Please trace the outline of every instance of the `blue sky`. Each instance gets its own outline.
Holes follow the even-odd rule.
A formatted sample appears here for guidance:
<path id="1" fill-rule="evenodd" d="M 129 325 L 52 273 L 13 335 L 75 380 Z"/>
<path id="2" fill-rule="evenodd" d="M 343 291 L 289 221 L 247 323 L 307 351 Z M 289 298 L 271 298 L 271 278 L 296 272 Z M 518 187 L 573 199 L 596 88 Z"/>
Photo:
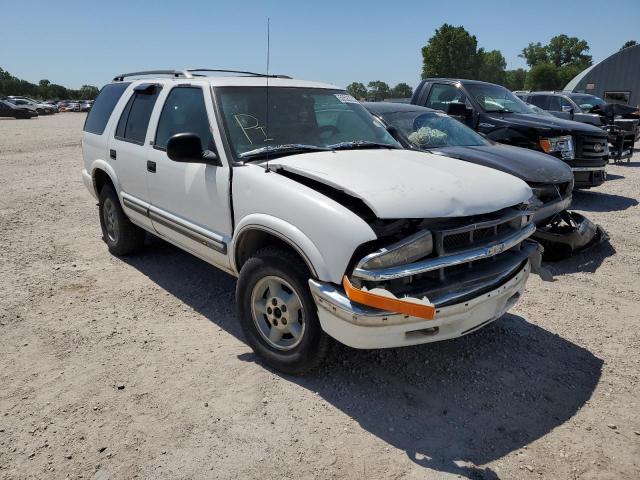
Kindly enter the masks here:
<path id="1" fill-rule="evenodd" d="M 631 38 L 640 41 L 640 0 L 521 1 L 493 0 L 474 1 L 458 0 L 384 2 L 366 1 L 260 1 L 246 0 L 230 2 L 200 1 L 153 2 L 109 0 L 99 2 L 83 1 L 20 0 L 1 2 L 3 23 L 0 33 L 0 67 L 19 77 L 35 82 L 43 78 L 72 88 L 84 84 L 103 85 L 119 72 L 153 68 L 218 67 L 264 71 L 266 62 L 266 18 L 271 17 L 271 71 L 345 86 L 352 81 L 382 80 L 392 85 L 402 81 L 414 86 L 419 79 L 422 61 L 420 49 L 443 22 L 463 26 L 478 38 L 479 47 L 502 50 L 510 68 L 525 67 L 524 61 L 516 55 L 530 42 L 547 42 L 552 36 L 563 33 L 588 40 L 595 61 L 603 59 Z"/>

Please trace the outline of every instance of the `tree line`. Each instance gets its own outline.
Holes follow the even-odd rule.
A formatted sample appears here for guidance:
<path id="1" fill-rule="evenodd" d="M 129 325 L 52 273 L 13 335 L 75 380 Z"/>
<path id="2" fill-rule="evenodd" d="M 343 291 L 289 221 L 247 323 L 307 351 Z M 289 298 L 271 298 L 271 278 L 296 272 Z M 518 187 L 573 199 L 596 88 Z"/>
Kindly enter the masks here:
<path id="1" fill-rule="evenodd" d="M 0 96 L 6 96 L 10 95 L 23 96 L 44 100 L 61 100 L 65 99 L 76 100 L 84 100 L 95 99 L 100 91 L 97 87 L 90 85 L 84 85 L 79 89 L 70 89 L 60 85 L 53 84 L 47 79 L 40 80 L 38 85 L 19 78 L 15 77 L 0 67 Z"/>
<path id="2" fill-rule="evenodd" d="M 502 53 L 498 50 L 487 51 L 478 45 L 476 36 L 470 34 L 463 26 L 455 26 L 444 23 L 422 48 L 422 78 L 437 77 L 461 78 L 485 81 L 502 85 L 511 90 L 562 90 L 569 81 L 586 68 L 593 64 L 588 43 L 584 40 L 562 34 L 555 36 L 546 44 L 532 42 L 523 48 L 519 56 L 526 61 L 528 69 L 522 68 L 507 70 L 507 63 Z M 411 97 L 411 87 L 404 82 L 391 89 L 386 83 L 379 81 L 369 82 L 367 89 L 362 83 L 353 82 L 347 88 L 350 94 L 359 99 L 383 100 L 388 97 Z M 626 41 L 620 50 L 637 45 L 635 40 Z"/>

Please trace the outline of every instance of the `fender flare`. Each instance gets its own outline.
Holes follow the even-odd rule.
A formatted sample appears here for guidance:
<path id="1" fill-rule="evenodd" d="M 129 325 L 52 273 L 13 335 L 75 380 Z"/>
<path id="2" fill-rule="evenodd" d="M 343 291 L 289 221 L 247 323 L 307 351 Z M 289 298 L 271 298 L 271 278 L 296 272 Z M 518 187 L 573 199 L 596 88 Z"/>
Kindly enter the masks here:
<path id="1" fill-rule="evenodd" d="M 331 274 L 322 255 L 314 243 L 300 229 L 280 218 L 265 214 L 256 213 L 245 216 L 236 226 L 232 239 L 229 245 L 231 266 L 238 273 L 238 268 L 236 262 L 236 246 L 242 235 L 251 230 L 259 230 L 274 235 L 292 247 L 302 258 L 309 268 L 314 278 L 323 281 L 331 281 L 336 276 Z M 344 272 L 340 272 L 340 276 Z"/>
<path id="2" fill-rule="evenodd" d="M 101 170 L 105 172 L 109 177 L 115 189 L 119 199 L 122 204 L 121 190 L 115 171 L 109 163 L 101 159 L 97 159 L 91 164 L 89 172 L 92 180 L 94 190 L 98 197 L 99 193 L 96 188 L 95 181 L 95 174 L 96 170 Z"/>

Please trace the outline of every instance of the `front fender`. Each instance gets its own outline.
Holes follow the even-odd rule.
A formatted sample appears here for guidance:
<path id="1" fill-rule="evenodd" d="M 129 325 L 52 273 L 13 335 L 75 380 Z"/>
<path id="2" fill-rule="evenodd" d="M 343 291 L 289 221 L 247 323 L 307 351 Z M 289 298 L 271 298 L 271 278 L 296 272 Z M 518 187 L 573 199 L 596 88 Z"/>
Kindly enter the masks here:
<path id="1" fill-rule="evenodd" d="M 305 261 L 315 277 L 327 281 L 332 277 L 330 270 L 322 255 L 316 246 L 300 229 L 289 223 L 277 217 L 265 214 L 258 213 L 248 215 L 239 222 L 233 236 L 230 246 L 232 266 L 235 271 L 239 271 L 236 264 L 236 257 L 235 252 L 238 239 L 249 230 L 256 229 L 269 233 L 279 238 L 288 244 L 298 252 Z"/>

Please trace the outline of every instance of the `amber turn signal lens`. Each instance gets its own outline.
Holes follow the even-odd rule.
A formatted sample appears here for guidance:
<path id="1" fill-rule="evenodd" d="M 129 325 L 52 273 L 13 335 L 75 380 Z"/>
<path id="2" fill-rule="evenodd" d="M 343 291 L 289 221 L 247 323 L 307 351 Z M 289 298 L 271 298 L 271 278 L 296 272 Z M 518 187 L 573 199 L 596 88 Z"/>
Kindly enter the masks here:
<path id="1" fill-rule="evenodd" d="M 551 151 L 551 143 L 549 139 L 546 139 L 544 138 L 539 140 L 540 147 L 542 148 L 545 153 L 547 153 Z"/>
<path id="2" fill-rule="evenodd" d="M 347 276 L 343 276 L 343 286 L 349 299 L 361 304 L 387 311 L 406 314 L 406 315 L 432 320 L 435 316 L 436 308 L 431 305 L 423 305 L 398 299 L 375 294 L 361 290 L 353 286 Z"/>

